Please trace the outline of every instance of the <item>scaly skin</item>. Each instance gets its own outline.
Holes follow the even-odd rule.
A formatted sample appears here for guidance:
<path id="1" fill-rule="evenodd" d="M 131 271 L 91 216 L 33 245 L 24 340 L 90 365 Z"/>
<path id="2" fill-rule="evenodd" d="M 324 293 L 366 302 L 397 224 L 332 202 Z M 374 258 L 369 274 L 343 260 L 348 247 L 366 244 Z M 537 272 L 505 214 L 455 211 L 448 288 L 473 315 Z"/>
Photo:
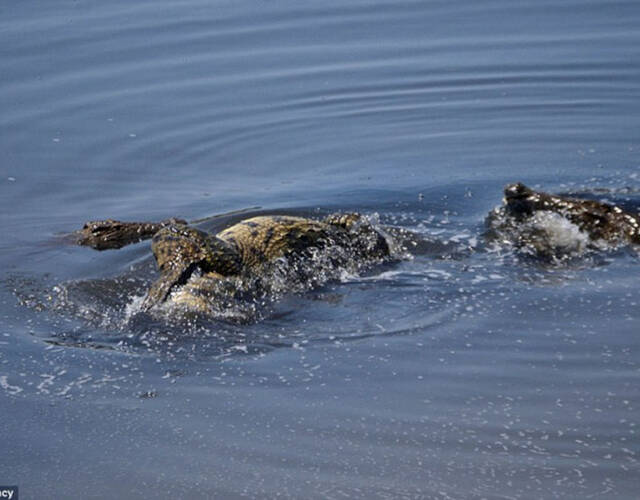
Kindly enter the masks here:
<path id="1" fill-rule="evenodd" d="M 565 217 L 587 234 L 591 240 L 603 240 L 614 243 L 625 243 L 640 244 L 640 215 L 629 213 L 617 206 L 591 200 L 586 200 L 560 196 L 535 191 L 520 183 L 506 186 L 504 192 L 504 204 L 508 212 L 520 220 L 532 215 L 536 211 L 548 211 L 557 213 Z"/>
<path id="2" fill-rule="evenodd" d="M 242 221 L 214 235 L 183 225 L 169 225 L 159 230 L 153 238 L 152 249 L 161 273 L 160 277 L 151 287 L 142 305 L 144 311 L 164 302 L 179 285 L 184 285 L 196 269 L 203 273 L 196 280 L 192 280 L 175 295 L 174 301 L 195 310 L 206 311 L 206 293 L 220 280 L 245 273 L 257 272 L 264 265 L 278 258 L 291 255 L 302 256 L 311 248 L 319 249 L 332 245 L 352 250 L 355 258 L 381 258 L 389 255 L 390 250 L 385 238 L 370 225 L 362 222 L 358 214 L 335 214 L 321 221 L 301 217 L 283 216 L 259 216 Z"/>
<path id="3" fill-rule="evenodd" d="M 578 199 L 535 191 L 520 183 L 505 186 L 503 206 L 492 210 L 487 218 L 488 230 L 484 237 L 488 241 L 499 241 L 507 243 L 527 254 L 543 260 L 553 262 L 579 255 L 586 250 L 597 250 L 607 246 L 611 247 L 640 244 L 640 215 L 627 212 L 617 206 L 591 200 Z M 562 226 L 563 219 L 573 225 L 573 229 L 568 226 Z"/>
<path id="4" fill-rule="evenodd" d="M 186 224 L 185 220 L 172 218 L 158 223 L 148 223 L 124 222 L 111 219 L 99 221 L 90 221 L 85 224 L 81 230 L 74 234 L 78 244 L 84 246 L 89 246 L 97 250 L 115 249 L 150 238 L 164 227 L 171 225 L 182 224 Z"/>

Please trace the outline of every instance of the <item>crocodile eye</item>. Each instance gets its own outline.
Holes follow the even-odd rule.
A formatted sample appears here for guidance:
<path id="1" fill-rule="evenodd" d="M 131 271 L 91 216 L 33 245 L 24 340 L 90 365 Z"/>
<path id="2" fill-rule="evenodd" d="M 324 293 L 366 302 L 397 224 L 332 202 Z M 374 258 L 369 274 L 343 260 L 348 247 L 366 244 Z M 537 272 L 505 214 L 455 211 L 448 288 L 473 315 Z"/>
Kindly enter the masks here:
<path id="1" fill-rule="evenodd" d="M 518 193 L 519 189 L 519 184 L 512 184 L 514 185 L 510 185 L 505 188 L 505 194 L 511 195 L 516 194 Z"/>
<path id="2" fill-rule="evenodd" d="M 504 190 L 504 195 L 507 200 L 515 198 L 519 198 L 524 197 L 530 194 L 531 190 L 521 183 L 515 183 L 506 186 Z"/>

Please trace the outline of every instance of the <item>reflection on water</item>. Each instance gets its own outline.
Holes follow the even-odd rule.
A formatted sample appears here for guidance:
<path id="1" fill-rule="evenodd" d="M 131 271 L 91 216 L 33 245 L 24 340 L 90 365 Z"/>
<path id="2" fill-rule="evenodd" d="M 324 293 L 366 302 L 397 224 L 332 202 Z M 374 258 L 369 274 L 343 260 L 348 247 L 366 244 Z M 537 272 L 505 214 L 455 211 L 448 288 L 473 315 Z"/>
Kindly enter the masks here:
<path id="1" fill-rule="evenodd" d="M 558 265 L 529 258 L 504 246 L 486 247 L 484 217 L 500 203 L 504 184 L 517 181 L 549 191 L 613 202 L 632 212 L 639 206 L 638 137 L 640 122 L 639 8 L 636 2 L 359 2 L 249 4 L 190 0 L 183 2 L 42 2 L 4 6 L 0 18 L 0 201 L 3 235 L 0 245 L 0 394 L 3 401 L 6 480 L 39 497 L 140 496 L 206 498 L 539 498 L 633 498 L 638 490 L 638 255 L 630 248 L 592 250 Z M 378 214 L 381 223 L 420 235 L 405 242 L 410 257 L 333 279 L 302 293 L 285 293 L 256 307 L 255 321 L 135 315 L 135 305 L 156 275 L 147 242 L 103 254 L 66 244 L 59 238 L 90 219 L 157 220 L 175 216 L 191 220 L 225 214 L 199 223 L 214 232 L 252 213 L 295 213 L 315 217 L 335 210 Z M 554 219 L 559 238 L 575 234 Z"/>

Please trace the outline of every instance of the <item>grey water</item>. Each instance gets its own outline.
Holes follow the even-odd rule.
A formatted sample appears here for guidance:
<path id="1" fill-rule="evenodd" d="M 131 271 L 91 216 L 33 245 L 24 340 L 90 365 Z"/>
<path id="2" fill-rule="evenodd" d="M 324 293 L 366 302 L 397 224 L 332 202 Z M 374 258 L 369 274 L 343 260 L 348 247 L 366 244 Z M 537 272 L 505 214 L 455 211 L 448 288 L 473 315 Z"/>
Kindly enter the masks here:
<path id="1" fill-rule="evenodd" d="M 33 0 L 0 4 L 0 485 L 18 485 L 22 498 L 423 498 L 462 499 L 637 498 L 640 490 L 640 258 L 630 249 L 603 251 L 559 265 L 544 265 L 500 249 L 482 249 L 485 214 L 500 204 L 504 184 L 518 180 L 551 192 L 577 194 L 640 209 L 640 3 L 633 1 L 358 1 L 293 2 Z M 155 273 L 148 242 L 105 253 L 71 245 L 62 237 L 91 219 L 158 220 L 174 216 L 207 221 L 208 229 L 219 229 L 239 214 L 268 213 L 321 214 L 352 210 L 425 237 L 406 258 L 332 281 L 308 292 L 284 294 L 250 320 L 175 321 L 137 317 L 130 308 Z"/>

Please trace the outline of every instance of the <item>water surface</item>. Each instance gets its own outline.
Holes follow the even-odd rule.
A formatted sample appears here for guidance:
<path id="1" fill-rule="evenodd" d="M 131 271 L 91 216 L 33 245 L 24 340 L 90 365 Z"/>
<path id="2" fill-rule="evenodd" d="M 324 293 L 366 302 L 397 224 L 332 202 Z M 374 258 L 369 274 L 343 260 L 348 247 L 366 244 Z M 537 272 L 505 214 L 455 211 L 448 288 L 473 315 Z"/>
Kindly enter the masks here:
<path id="1" fill-rule="evenodd" d="M 24 498 L 148 497 L 175 498 L 636 498 L 640 485 L 637 429 L 640 400 L 638 257 L 632 250 L 607 251 L 558 266 L 543 266 L 503 251 L 483 251 L 484 216 L 500 202 L 502 185 L 519 180 L 545 189 L 616 202 L 637 211 L 640 206 L 639 138 L 640 122 L 640 7 L 637 2 L 598 1 L 380 2 L 159 2 L 9 2 L 0 7 L 0 207 L 3 232 L 0 248 L 0 394 L 3 416 L 0 484 L 18 484 Z M 315 214 L 355 210 L 445 245 L 414 248 L 411 257 L 330 283 L 308 293 L 287 295 L 265 308 L 257 321 L 166 322 L 127 316 L 127 307 L 154 275 L 148 242 L 102 254 L 66 244 L 59 238 L 89 219 L 157 220 L 176 215 L 191 220 L 221 215 L 208 225 L 216 230 L 235 212 Z M 61 288 L 70 294 L 62 308 L 50 306 Z"/>

